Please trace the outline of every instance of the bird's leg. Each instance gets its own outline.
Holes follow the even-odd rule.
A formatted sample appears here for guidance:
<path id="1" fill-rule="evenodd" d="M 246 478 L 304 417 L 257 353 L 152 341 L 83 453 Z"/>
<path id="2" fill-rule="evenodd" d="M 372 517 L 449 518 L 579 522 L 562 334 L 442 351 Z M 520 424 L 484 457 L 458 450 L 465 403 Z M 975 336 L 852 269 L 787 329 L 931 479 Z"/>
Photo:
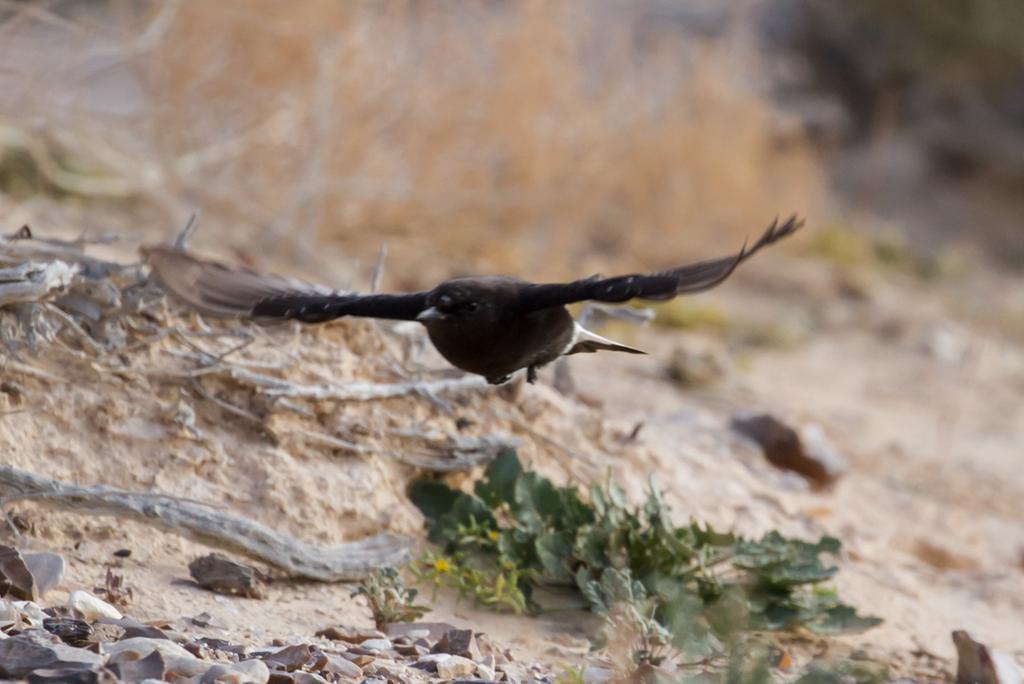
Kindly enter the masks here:
<path id="1" fill-rule="evenodd" d="M 501 376 L 490 376 L 486 377 L 487 383 L 494 385 L 499 385 L 503 384 L 508 381 L 511 377 L 511 375 L 505 375 Z"/>
<path id="2" fill-rule="evenodd" d="M 528 383 L 533 384 L 537 381 L 537 368 L 534 364 L 527 367 L 527 373 L 526 378 Z"/>

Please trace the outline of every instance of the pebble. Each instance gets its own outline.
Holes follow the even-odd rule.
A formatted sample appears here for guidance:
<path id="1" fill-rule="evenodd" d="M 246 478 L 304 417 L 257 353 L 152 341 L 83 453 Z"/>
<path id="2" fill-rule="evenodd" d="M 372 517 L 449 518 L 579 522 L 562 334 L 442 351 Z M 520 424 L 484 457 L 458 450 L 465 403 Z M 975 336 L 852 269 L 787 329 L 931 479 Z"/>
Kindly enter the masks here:
<path id="1" fill-rule="evenodd" d="M 471 676 L 475 674 L 478 666 L 473 661 L 461 656 L 451 655 L 449 657 L 437 662 L 437 672 L 438 676 L 446 679 L 454 679 Z"/>
<path id="2" fill-rule="evenodd" d="M 76 590 L 71 593 L 68 599 L 67 605 L 72 608 L 79 611 L 83 615 L 84 619 L 90 622 L 102 618 L 107 618 L 115 620 L 120 620 L 123 616 L 115 607 L 91 594 L 83 590 Z"/>
<path id="3" fill-rule="evenodd" d="M 360 643 L 360 647 L 374 651 L 384 651 L 392 648 L 392 644 L 390 640 L 386 638 L 373 638 L 364 640 Z"/>

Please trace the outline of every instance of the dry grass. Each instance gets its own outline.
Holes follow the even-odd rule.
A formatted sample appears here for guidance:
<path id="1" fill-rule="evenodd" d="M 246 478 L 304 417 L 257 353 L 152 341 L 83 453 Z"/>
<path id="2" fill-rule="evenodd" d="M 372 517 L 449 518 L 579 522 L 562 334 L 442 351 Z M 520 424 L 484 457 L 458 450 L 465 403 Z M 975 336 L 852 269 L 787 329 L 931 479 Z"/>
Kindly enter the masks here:
<path id="1" fill-rule="evenodd" d="M 756 59 L 732 38 L 704 41 L 652 13 L 658 5 L 576 1 L 553 4 L 537 1 L 454 6 L 422 2 L 366 2 L 243 0 L 166 3 L 112 2 L 108 12 L 69 16 L 56 1 L 13 10 L 0 26 L 0 40 L 28 27 L 74 48 L 78 41 L 102 45 L 112 66 L 84 79 L 70 79 L 82 65 L 69 55 L 58 69 L 40 66 L 9 42 L 1 79 L 14 82 L 0 106 L 7 123 L 43 132 L 108 176 L 128 179 L 128 195 L 161 209 L 167 232 L 196 204 L 205 211 L 205 236 L 255 249 L 277 240 L 302 257 L 323 241 L 337 244 L 355 257 L 370 258 L 382 242 L 391 247 L 391 284 L 407 287 L 449 273 L 490 270 L 523 272 L 537 278 L 640 265 L 661 265 L 728 245 L 760 229 L 774 214 L 815 211 L 821 193 L 816 162 L 800 142 L 781 144 L 774 113 L 737 74 L 756 80 Z M 123 90 L 138 89 L 138 103 L 112 116 L 54 103 L 88 99 L 92 80 L 117 71 Z"/>

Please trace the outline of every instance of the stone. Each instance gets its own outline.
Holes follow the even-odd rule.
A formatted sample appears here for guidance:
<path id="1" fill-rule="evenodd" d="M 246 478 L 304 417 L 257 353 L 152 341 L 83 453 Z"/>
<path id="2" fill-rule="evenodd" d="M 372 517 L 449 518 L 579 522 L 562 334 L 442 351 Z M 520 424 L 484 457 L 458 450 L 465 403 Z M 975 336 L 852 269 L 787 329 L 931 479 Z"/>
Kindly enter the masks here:
<path id="1" fill-rule="evenodd" d="M 832 485 L 841 475 L 846 466 L 835 450 L 829 446 L 823 432 L 811 430 L 807 435 L 810 439 L 811 449 L 794 429 L 769 414 L 761 414 L 749 417 L 734 417 L 731 424 L 733 429 L 758 444 L 769 462 L 778 468 L 795 472 L 802 476 L 817 488 L 824 488 Z"/>
<path id="2" fill-rule="evenodd" d="M 386 638 L 373 638 L 362 641 L 359 645 L 363 648 L 373 651 L 385 651 L 392 648 L 392 644 L 390 640 Z"/>
<path id="3" fill-rule="evenodd" d="M 114 620 L 120 620 L 123 616 L 115 607 L 106 602 L 83 590 L 76 590 L 71 593 L 66 604 L 81 613 L 84 619 L 91 622 L 101 618 L 108 618 Z"/>
<path id="4" fill-rule="evenodd" d="M 152 650 L 147 656 L 138 659 L 126 658 L 119 662 L 110 663 L 111 668 L 122 681 L 136 682 L 148 679 L 153 679 L 162 681 L 167 673 L 167 665 L 162 654 L 156 650 Z"/>
<path id="5" fill-rule="evenodd" d="M 449 654 L 427 654 L 417 659 L 417 660 L 412 666 L 416 668 L 424 670 L 428 672 L 435 673 L 438 671 L 438 663 L 451 657 L 453 657 Z"/>
<path id="6" fill-rule="evenodd" d="M 351 678 L 359 678 L 363 676 L 362 668 L 353 662 L 341 656 L 329 653 L 325 653 L 326 662 L 323 669 L 329 672 Z"/>
<path id="7" fill-rule="evenodd" d="M 347 627 L 342 625 L 335 625 L 327 627 L 316 632 L 316 636 L 338 641 L 343 641 L 355 644 L 360 644 L 369 639 L 381 639 L 388 636 L 379 631 L 371 629 L 364 629 Z"/>
<path id="8" fill-rule="evenodd" d="M 452 655 L 447 658 L 437 663 L 437 673 L 439 677 L 447 679 L 457 679 L 471 676 L 476 673 L 476 663 L 463 656 Z"/>
<path id="9" fill-rule="evenodd" d="M 35 670 L 26 678 L 27 684 L 118 684 L 118 678 L 111 672 L 103 668 L 84 670 L 48 669 Z"/>
<path id="10" fill-rule="evenodd" d="M 22 554 L 25 562 L 34 580 L 37 594 L 41 598 L 59 585 L 63 578 L 66 567 L 65 559 L 61 555 L 48 552 L 28 552 Z"/>
<path id="11" fill-rule="evenodd" d="M 93 633 L 93 629 L 89 623 L 75 618 L 44 618 L 42 626 L 47 631 L 55 635 L 65 643 L 72 646 L 82 647 L 88 644 Z"/>
<path id="12" fill-rule="evenodd" d="M 12 546 L 0 545 L 0 597 L 9 596 L 16 599 L 31 601 L 37 600 L 39 596 L 33 576 L 20 552 Z"/>
<path id="13" fill-rule="evenodd" d="M 263 656 L 263 659 L 270 669 L 283 670 L 287 672 L 293 672 L 304 666 L 313 659 L 313 648 L 308 644 L 298 644 L 285 647 L 268 655 Z"/>
<path id="14" fill-rule="evenodd" d="M 479 651 L 476 647 L 472 630 L 466 629 L 453 629 L 445 632 L 440 639 L 431 650 L 434 653 L 446 653 L 472 659 L 478 659 L 480 655 Z"/>
<path id="15" fill-rule="evenodd" d="M 57 637 L 42 629 L 30 628 L 15 636 L 0 641 L 0 676 L 14 678 L 24 677 L 36 670 L 47 669 L 73 671 L 85 671 L 100 667 L 103 662 L 102 656 L 81 648 L 69 646 L 60 641 Z"/>
<path id="16" fill-rule="evenodd" d="M 189 570 L 193 579 L 202 587 L 213 591 L 252 598 L 263 598 L 262 582 L 256 569 L 233 560 L 219 553 L 212 553 L 197 558 L 189 564 Z"/>
<path id="17" fill-rule="evenodd" d="M 199 680 L 199 684 L 267 684 L 270 678 L 270 672 L 265 663 L 260 660 L 253 659 L 230 664 L 216 663 L 209 667 Z"/>
<path id="18" fill-rule="evenodd" d="M 294 684 L 328 684 L 327 680 L 314 673 L 306 672 L 296 672 L 292 674 Z"/>
<path id="19" fill-rule="evenodd" d="M 166 657 L 176 657 L 189 658 L 193 657 L 184 647 L 169 640 L 144 637 L 132 637 L 110 644 L 104 644 L 104 651 L 113 657 L 128 653 L 134 654 L 135 659 L 141 659 L 156 650 Z"/>
<path id="20" fill-rule="evenodd" d="M 414 639 L 425 638 L 432 642 L 438 641 L 447 632 L 456 628 L 453 624 L 441 622 L 411 622 L 407 623 L 396 623 L 387 626 L 387 636 L 394 638 L 401 636 L 409 636 Z"/>

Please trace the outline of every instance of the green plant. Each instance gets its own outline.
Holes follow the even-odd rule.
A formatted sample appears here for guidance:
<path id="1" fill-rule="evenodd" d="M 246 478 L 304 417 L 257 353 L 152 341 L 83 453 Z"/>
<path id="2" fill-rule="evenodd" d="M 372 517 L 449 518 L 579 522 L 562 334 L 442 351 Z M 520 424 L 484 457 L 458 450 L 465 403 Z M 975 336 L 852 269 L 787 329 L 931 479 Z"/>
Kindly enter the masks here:
<path id="1" fill-rule="evenodd" d="M 514 582 L 524 609 L 539 610 L 533 594 L 542 585 L 575 587 L 595 612 L 613 616 L 616 604 L 633 605 L 642 638 L 658 649 L 665 634 L 675 649 L 704 655 L 746 631 L 802 628 L 824 634 L 862 631 L 879 623 L 879 619 L 860 616 L 823 585 L 838 569 L 823 562 L 821 555 L 839 551 L 840 541 L 826 536 L 816 543 L 787 539 L 774 531 L 758 540 L 740 538 L 694 521 L 675 527 L 657 489 L 652 485 L 646 502 L 640 508 L 629 508 L 622 489 L 613 484 L 592 487 L 586 500 L 575 487 L 559 487 L 538 473 L 524 471 L 515 453 L 508 451 L 492 462 L 470 495 L 433 480 L 417 480 L 410 489 L 411 498 L 428 520 L 430 540 L 442 548 L 449 569 L 433 578 L 454 575 L 462 592 L 476 596 L 481 590 L 474 585 L 502 576 L 507 587 Z M 650 662 L 660 656 L 654 647 L 646 657 Z"/>
<path id="2" fill-rule="evenodd" d="M 531 570 L 519 566 L 508 559 L 499 559 L 493 563 L 481 563 L 479 558 L 463 552 L 456 552 L 451 555 L 427 553 L 412 569 L 419 579 L 427 581 L 435 587 L 443 586 L 456 590 L 461 598 L 470 598 L 479 605 L 485 606 L 500 612 L 525 613 L 529 608 L 528 599 L 522 588 L 528 575 L 532 574 Z"/>
<path id="3" fill-rule="evenodd" d="M 383 630 L 390 624 L 417 620 L 430 611 L 430 607 L 414 604 L 419 590 L 412 588 L 407 588 L 401 575 L 397 569 L 389 567 L 377 570 L 364 579 L 352 592 L 352 596 L 366 596 L 377 629 Z"/>

